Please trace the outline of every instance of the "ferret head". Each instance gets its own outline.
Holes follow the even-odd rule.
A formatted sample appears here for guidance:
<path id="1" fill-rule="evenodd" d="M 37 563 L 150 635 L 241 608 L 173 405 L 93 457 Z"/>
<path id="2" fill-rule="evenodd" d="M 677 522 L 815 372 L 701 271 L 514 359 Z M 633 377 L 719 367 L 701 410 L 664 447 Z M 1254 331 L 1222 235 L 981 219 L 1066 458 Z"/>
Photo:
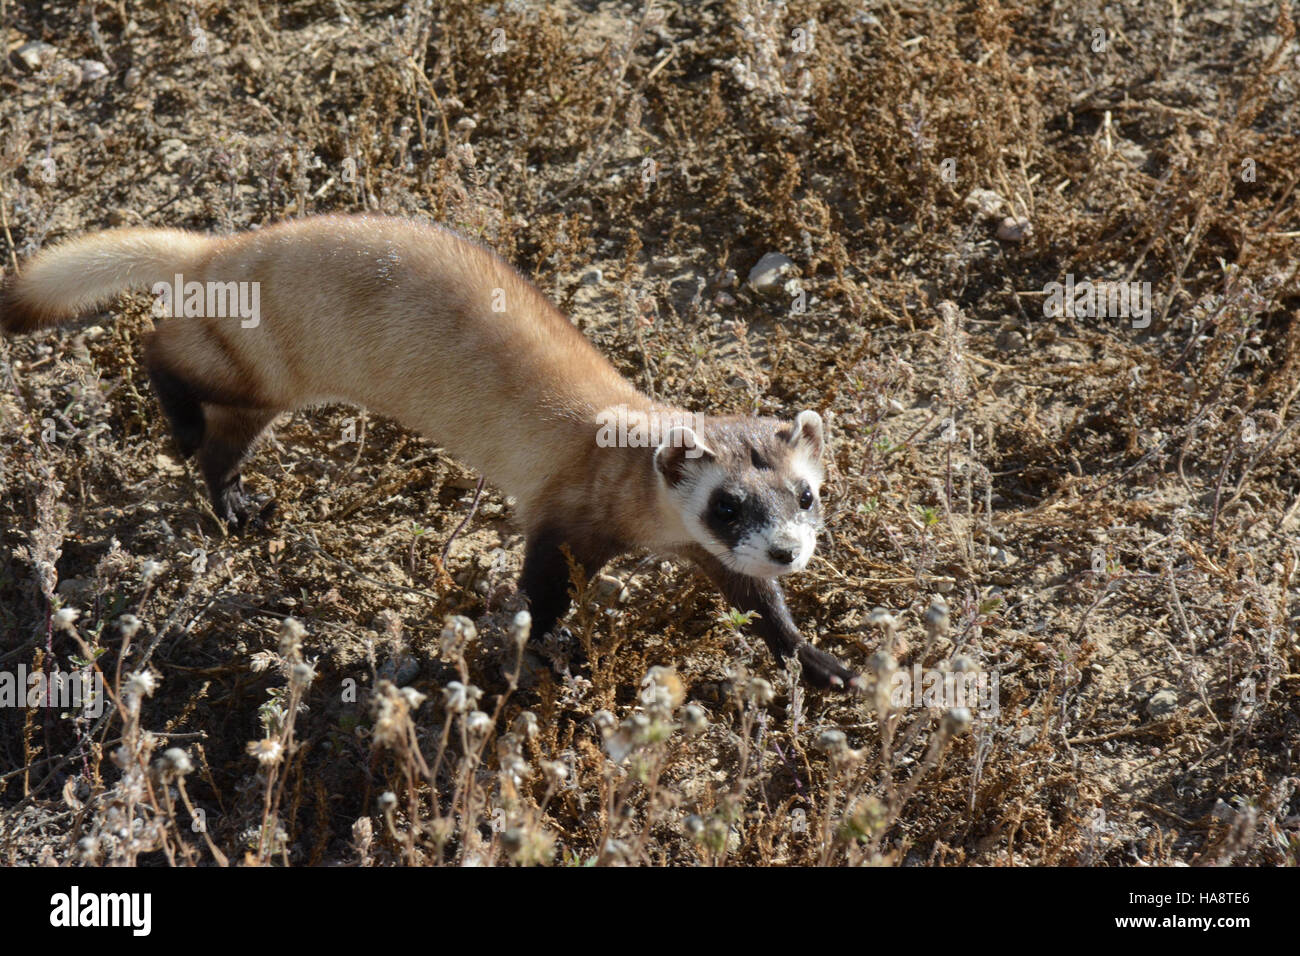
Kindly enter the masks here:
<path id="1" fill-rule="evenodd" d="M 822 480 L 823 424 L 815 411 L 802 411 L 791 423 L 759 418 L 730 417 L 701 419 L 698 431 L 682 425 L 672 429 L 655 452 L 654 461 L 660 483 L 691 537 L 730 569 L 749 576 L 771 578 L 805 568 L 814 550 L 821 514 L 819 493 Z"/>

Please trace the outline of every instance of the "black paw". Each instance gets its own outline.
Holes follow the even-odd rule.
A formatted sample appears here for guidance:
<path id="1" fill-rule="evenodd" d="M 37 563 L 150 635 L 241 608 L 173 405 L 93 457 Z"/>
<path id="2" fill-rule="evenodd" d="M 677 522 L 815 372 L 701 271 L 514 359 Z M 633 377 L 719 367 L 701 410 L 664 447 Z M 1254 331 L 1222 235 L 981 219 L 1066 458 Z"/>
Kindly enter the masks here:
<path id="1" fill-rule="evenodd" d="M 566 625 L 558 625 L 539 638 L 530 638 L 530 648 L 549 664 L 553 673 L 560 677 L 567 675 L 590 677 L 590 664 L 580 642 Z"/>
<path id="2" fill-rule="evenodd" d="M 223 490 L 214 504 L 214 509 L 217 515 L 232 531 L 239 532 L 250 530 L 258 531 L 265 530 L 277 507 L 275 499 L 265 495 L 250 495 L 243 488 L 242 481 L 236 481 Z"/>
<path id="3" fill-rule="evenodd" d="M 846 692 L 857 692 L 861 690 L 863 681 L 860 676 L 847 668 L 831 655 L 806 642 L 798 646 L 797 656 L 801 664 L 803 679 L 810 685 L 819 689 L 828 689 Z"/>

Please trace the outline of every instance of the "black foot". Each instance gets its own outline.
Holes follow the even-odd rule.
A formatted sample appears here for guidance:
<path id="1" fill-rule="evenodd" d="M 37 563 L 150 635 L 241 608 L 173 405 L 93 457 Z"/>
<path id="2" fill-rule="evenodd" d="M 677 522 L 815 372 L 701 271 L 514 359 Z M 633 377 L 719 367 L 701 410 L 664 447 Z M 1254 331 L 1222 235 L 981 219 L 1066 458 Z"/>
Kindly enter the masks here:
<path id="1" fill-rule="evenodd" d="M 269 521 L 276 511 L 277 503 L 274 498 L 264 495 L 251 495 L 244 490 L 241 478 L 224 488 L 214 503 L 214 510 L 219 518 L 233 531 L 240 532 L 247 530 L 261 531 L 267 529 Z"/>
<path id="2" fill-rule="evenodd" d="M 562 675 L 566 672 L 575 676 L 590 676 L 590 668 L 586 653 L 576 637 L 566 625 L 559 625 L 551 632 L 547 634 L 534 646 L 548 662 L 556 675 Z"/>
<path id="3" fill-rule="evenodd" d="M 863 684 L 861 677 L 847 668 L 831 655 L 806 642 L 798 646 L 797 655 L 802 667 L 802 673 L 804 681 L 817 688 L 856 692 L 862 690 Z"/>

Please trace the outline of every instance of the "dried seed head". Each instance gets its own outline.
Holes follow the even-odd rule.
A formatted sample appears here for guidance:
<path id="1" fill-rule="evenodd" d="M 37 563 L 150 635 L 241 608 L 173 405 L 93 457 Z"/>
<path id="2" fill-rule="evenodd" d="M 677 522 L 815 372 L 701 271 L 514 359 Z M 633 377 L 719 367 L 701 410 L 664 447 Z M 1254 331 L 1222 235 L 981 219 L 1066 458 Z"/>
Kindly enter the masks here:
<path id="1" fill-rule="evenodd" d="M 492 718 L 485 712 L 478 710 L 474 710 L 467 716 L 465 725 L 468 733 L 473 737 L 485 736 L 491 729 L 493 725 Z"/>
<path id="2" fill-rule="evenodd" d="M 501 760 L 505 760 L 509 756 L 521 754 L 521 741 L 518 735 L 512 731 L 508 731 L 498 735 L 496 742 L 498 755 Z"/>
<path id="3" fill-rule="evenodd" d="M 315 669 L 309 664 L 300 660 L 298 663 L 294 664 L 290 671 L 290 682 L 292 686 L 302 689 L 309 687 L 316 677 Z"/>
<path id="4" fill-rule="evenodd" d="M 61 607 L 52 615 L 52 622 L 55 629 L 65 631 L 75 636 L 76 632 L 74 625 L 80 613 L 78 610 L 70 607 Z"/>
<path id="5" fill-rule="evenodd" d="M 290 659 L 296 659 L 300 654 L 301 643 L 306 636 L 306 630 L 299 620 L 292 617 L 286 617 L 280 624 L 280 637 L 279 652 L 281 656 Z"/>
<path id="6" fill-rule="evenodd" d="M 949 736 L 960 735 L 970 730 L 972 725 L 972 717 L 970 709 L 963 707 L 949 709 L 944 715 L 942 722 L 942 731 Z"/>
<path id="7" fill-rule="evenodd" d="M 704 732 L 708 727 L 708 713 L 700 704 L 690 703 L 683 709 L 683 722 L 688 734 L 697 735 Z"/>
<path id="8" fill-rule="evenodd" d="M 871 624 L 880 626 L 885 633 L 892 636 L 897 630 L 897 619 L 893 614 L 884 608 L 880 607 L 876 607 L 869 614 L 867 620 Z"/>
<path id="9" fill-rule="evenodd" d="M 163 755 L 163 759 L 168 763 L 170 769 L 179 776 L 183 776 L 192 772 L 194 767 L 189 755 L 182 748 L 174 747 L 166 750 Z"/>
<path id="10" fill-rule="evenodd" d="M 532 618 L 527 610 L 516 613 L 508 629 L 510 639 L 517 648 L 521 649 L 528 641 L 531 631 Z"/>
<path id="11" fill-rule="evenodd" d="M 172 779 L 178 777 L 182 777 L 194 771 L 193 764 L 188 754 L 182 748 L 175 747 L 166 749 L 159 760 L 158 767 L 161 775 L 166 779 Z"/>
<path id="12" fill-rule="evenodd" d="M 898 668 L 896 659 L 887 651 L 881 650 L 872 655 L 867 662 L 867 671 L 874 679 L 867 683 L 873 694 L 873 704 L 878 715 L 883 718 L 893 710 L 893 680 Z"/>
<path id="13" fill-rule="evenodd" d="M 373 841 L 373 825 L 370 817 L 362 817 L 354 821 L 351 829 L 354 846 L 362 856 L 366 855 Z"/>
<path id="14" fill-rule="evenodd" d="M 897 663 L 894 656 L 884 651 L 877 651 L 868 661 L 868 669 L 876 678 L 878 683 L 887 683 L 891 677 L 897 670 Z"/>
<path id="15" fill-rule="evenodd" d="M 379 795 L 377 802 L 380 812 L 386 815 L 390 813 L 396 808 L 398 801 L 396 795 L 391 791 L 385 791 Z"/>
<path id="16" fill-rule="evenodd" d="M 440 643 L 443 654 L 453 657 L 460 656 L 467 645 L 477 637 L 477 632 L 473 621 L 463 615 L 451 615 L 446 618 L 444 627 L 441 633 Z"/>
<path id="17" fill-rule="evenodd" d="M 606 734 L 604 738 L 604 745 L 608 754 L 616 763 L 620 763 L 635 750 L 649 741 L 653 723 L 645 714 L 636 713 L 629 716 L 614 732 Z"/>
<path id="18" fill-rule="evenodd" d="M 417 711 L 427 698 L 426 695 L 410 687 L 402 687 L 399 692 L 410 711 Z"/>
<path id="19" fill-rule="evenodd" d="M 514 732 L 526 739 L 530 739 L 536 736 L 539 726 L 536 715 L 530 711 L 522 711 L 516 718 L 512 725 Z"/>
<path id="20" fill-rule="evenodd" d="M 557 789 L 562 786 L 568 775 L 568 766 L 561 761 L 542 761 L 540 766 L 549 786 Z"/>
<path id="21" fill-rule="evenodd" d="M 641 682 L 642 692 L 642 702 L 648 706 L 656 706 L 671 711 L 680 705 L 685 695 L 685 687 L 681 679 L 673 668 L 655 665 L 651 667 Z"/>
<path id="22" fill-rule="evenodd" d="M 775 692 L 771 684 L 766 679 L 759 677 L 753 677 L 747 683 L 745 689 L 746 700 L 757 706 L 765 706 L 771 703 L 775 696 Z"/>
<path id="23" fill-rule="evenodd" d="M 444 705 L 451 713 L 464 713 L 474 708 L 477 702 L 481 698 L 483 691 L 473 685 L 466 685 L 459 681 L 450 681 L 442 690 Z"/>
<path id="24" fill-rule="evenodd" d="M 941 595 L 935 594 L 925 614 L 925 623 L 927 636 L 931 639 L 947 635 L 949 628 L 949 609 L 945 599 Z"/>
<path id="25" fill-rule="evenodd" d="M 818 750 L 826 754 L 833 765 L 840 767 L 849 767 L 861 759 L 862 753 L 850 747 L 844 732 L 836 728 L 828 728 L 820 733 L 816 745 Z"/>
<path id="26" fill-rule="evenodd" d="M 516 754 L 509 753 L 500 757 L 499 764 L 501 773 L 510 780 L 515 786 L 519 786 L 521 782 L 531 776 L 531 767 L 523 758 Z"/>
<path id="27" fill-rule="evenodd" d="M 258 760 L 262 766 L 271 766 L 279 762 L 283 754 L 283 748 L 279 740 L 267 737 L 247 743 L 247 753 Z"/>
<path id="28" fill-rule="evenodd" d="M 142 622 L 133 614 L 123 614 L 118 619 L 118 623 L 123 636 L 127 640 L 131 640 L 139 630 Z"/>
<path id="29" fill-rule="evenodd" d="M 84 862 L 93 863 L 98 859 L 100 850 L 100 841 L 99 837 L 87 836 L 80 839 L 77 845 L 79 858 Z"/>
<path id="30" fill-rule="evenodd" d="M 158 678 L 153 672 L 146 669 L 132 673 L 129 677 L 124 692 L 128 695 L 137 699 L 151 696 L 158 686 Z"/>
<path id="31" fill-rule="evenodd" d="M 151 560 L 146 560 L 141 566 L 142 581 L 146 584 L 151 584 L 165 569 L 165 564 Z"/>

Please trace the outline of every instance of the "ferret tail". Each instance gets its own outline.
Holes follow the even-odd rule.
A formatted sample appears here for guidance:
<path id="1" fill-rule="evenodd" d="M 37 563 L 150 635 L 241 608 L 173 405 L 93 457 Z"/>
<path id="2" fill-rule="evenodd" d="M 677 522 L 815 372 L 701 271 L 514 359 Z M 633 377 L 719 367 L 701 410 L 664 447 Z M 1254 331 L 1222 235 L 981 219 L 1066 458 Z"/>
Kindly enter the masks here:
<path id="1" fill-rule="evenodd" d="M 0 289 L 0 328 L 11 334 L 30 332 L 66 321 L 106 304 L 122 292 L 139 287 L 151 288 L 158 281 L 171 283 L 175 274 L 189 272 L 210 253 L 216 240 L 197 233 L 172 229 L 128 228 L 94 233 L 45 249 L 28 261 L 20 272 L 8 276 Z"/>

